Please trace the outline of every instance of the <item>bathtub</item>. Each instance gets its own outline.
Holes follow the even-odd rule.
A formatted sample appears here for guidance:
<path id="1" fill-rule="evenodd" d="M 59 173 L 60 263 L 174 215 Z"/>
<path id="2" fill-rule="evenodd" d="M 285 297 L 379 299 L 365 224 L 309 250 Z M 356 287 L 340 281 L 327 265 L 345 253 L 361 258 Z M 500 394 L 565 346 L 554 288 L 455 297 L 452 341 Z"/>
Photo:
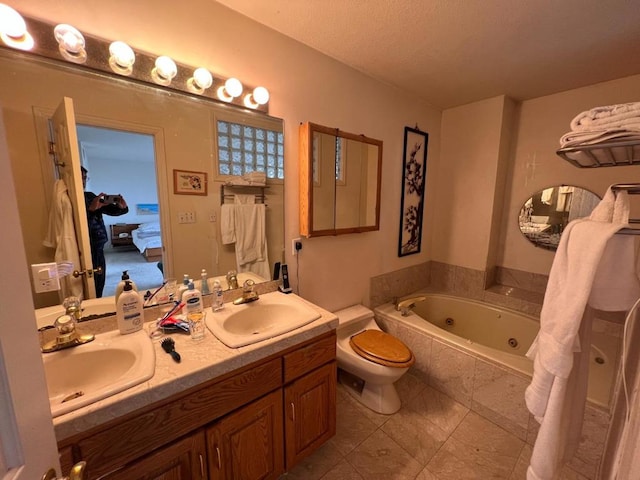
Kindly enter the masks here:
<path id="1" fill-rule="evenodd" d="M 415 294 L 415 296 L 425 296 L 426 300 L 417 302 L 409 316 L 403 317 L 391 303 L 375 308 L 375 315 L 382 328 L 389 327 L 395 331 L 401 326 L 408 328 L 412 333 L 418 332 L 471 355 L 531 377 L 534 363 L 525 356 L 539 329 L 539 323 L 536 318 L 515 311 L 468 299 L 442 294 Z M 613 383 L 618 343 L 614 337 L 593 332 L 588 397 L 589 401 L 601 407 L 608 408 Z"/>

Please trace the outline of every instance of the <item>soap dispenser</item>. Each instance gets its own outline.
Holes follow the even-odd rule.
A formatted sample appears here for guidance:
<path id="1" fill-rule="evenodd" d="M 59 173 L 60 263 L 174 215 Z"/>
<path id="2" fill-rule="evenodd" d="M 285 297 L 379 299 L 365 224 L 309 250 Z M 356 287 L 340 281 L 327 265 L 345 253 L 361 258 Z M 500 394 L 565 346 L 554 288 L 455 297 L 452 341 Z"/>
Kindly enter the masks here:
<path id="1" fill-rule="evenodd" d="M 127 270 L 124 270 L 122 274 L 121 280 L 116 287 L 115 296 L 116 304 L 118 300 L 124 289 L 126 282 L 129 281 L 133 290 L 137 292 L 137 288 L 134 282 L 130 278 Z"/>
<path id="2" fill-rule="evenodd" d="M 131 280 L 125 280 L 125 285 L 122 293 L 116 303 L 116 315 L 118 327 L 121 334 L 127 334 L 135 332 L 142 329 L 144 320 L 143 302 L 138 292 L 133 290 L 133 286 Z"/>
<path id="3" fill-rule="evenodd" d="M 182 284 L 178 287 L 177 294 L 177 300 L 181 300 L 184 293 L 188 288 L 189 284 L 190 278 L 188 274 L 184 274 L 183 276 L 183 280 Z"/>

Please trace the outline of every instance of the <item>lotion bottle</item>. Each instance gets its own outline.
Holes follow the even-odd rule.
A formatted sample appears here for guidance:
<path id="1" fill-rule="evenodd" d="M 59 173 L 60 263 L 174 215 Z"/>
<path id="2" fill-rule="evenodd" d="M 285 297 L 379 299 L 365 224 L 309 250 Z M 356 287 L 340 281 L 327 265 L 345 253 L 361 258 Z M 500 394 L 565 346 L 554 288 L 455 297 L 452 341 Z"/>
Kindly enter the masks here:
<path id="1" fill-rule="evenodd" d="M 189 283 L 190 279 L 188 274 L 184 274 L 183 277 L 183 283 L 178 287 L 177 294 L 177 300 L 181 300 L 183 295 L 188 288 Z"/>
<path id="2" fill-rule="evenodd" d="M 119 330 L 121 334 L 126 334 L 133 333 L 143 328 L 144 315 L 143 310 L 143 303 L 138 292 L 134 290 L 130 280 L 125 280 L 125 284 L 122 292 L 116 302 L 116 315 Z"/>
<path id="3" fill-rule="evenodd" d="M 115 298 L 116 302 L 117 302 L 124 289 L 125 284 L 126 280 L 130 282 L 133 290 L 137 292 L 137 288 L 134 282 L 130 278 L 126 269 L 122 274 L 121 280 L 116 287 L 115 296 Z"/>
<path id="4" fill-rule="evenodd" d="M 195 288 L 193 281 L 189 281 L 188 289 L 183 293 L 182 300 L 185 305 L 184 308 L 186 314 L 193 313 L 199 313 L 203 312 L 202 300 L 202 296 L 200 291 Z"/>

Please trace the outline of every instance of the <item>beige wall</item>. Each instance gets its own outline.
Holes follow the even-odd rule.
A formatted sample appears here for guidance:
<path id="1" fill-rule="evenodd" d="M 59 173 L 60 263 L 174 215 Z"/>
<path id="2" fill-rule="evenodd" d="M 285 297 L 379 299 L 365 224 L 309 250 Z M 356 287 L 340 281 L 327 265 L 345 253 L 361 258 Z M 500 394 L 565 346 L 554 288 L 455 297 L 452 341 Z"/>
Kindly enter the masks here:
<path id="1" fill-rule="evenodd" d="M 640 76 L 633 76 L 522 102 L 519 109 L 518 122 L 509 175 L 507 181 L 508 189 L 504 206 L 504 215 L 500 243 L 498 264 L 509 268 L 548 275 L 553 259 L 553 252 L 537 248 L 528 242 L 520 232 L 517 225 L 518 214 L 525 201 L 534 193 L 553 185 L 569 184 L 588 189 L 601 196 L 612 183 L 640 182 L 640 166 L 588 169 L 575 167 L 556 155 L 560 137 L 569 130 L 570 121 L 579 113 L 594 107 L 636 101 L 640 100 Z M 633 205 L 632 216 L 640 217 L 640 210 Z"/>
<path id="2" fill-rule="evenodd" d="M 479 270 L 486 270 L 491 246 L 494 205 L 497 200 L 500 204 L 502 195 L 504 172 L 506 168 L 506 157 L 501 148 L 510 132 L 503 125 L 506 115 L 511 121 L 512 101 L 501 96 L 444 111 L 442 116 L 441 161 L 438 169 L 435 193 L 427 204 L 433 205 L 435 211 L 433 224 L 429 225 L 429 231 L 433 236 L 433 251 L 432 260 Z"/>
<path id="3" fill-rule="evenodd" d="M 310 121 L 379 139 L 384 142 L 381 230 L 377 232 L 304 240 L 298 268 L 296 261 L 285 247 L 292 282 L 304 297 L 330 310 L 368 301 L 369 279 L 374 275 L 425 262 L 430 248 L 430 237 L 424 236 L 421 254 L 398 258 L 397 251 L 404 126 L 417 124 L 430 134 L 429 151 L 429 176 L 434 172 L 439 153 L 440 112 L 395 89 L 375 81 L 335 61 L 229 10 L 210 0 L 193 0 L 187 5 L 168 0 L 146 0 L 134 2 L 123 0 L 74 2 L 69 0 L 16 0 L 9 3 L 23 13 L 52 21 L 71 23 L 82 31 L 110 39 L 121 39 L 142 50 L 172 56 L 180 62 L 192 65 L 205 65 L 215 72 L 225 76 L 236 76 L 248 84 L 267 86 L 271 91 L 270 114 L 285 119 L 285 245 L 299 235 L 298 205 L 298 123 Z"/>
<path id="4" fill-rule="evenodd" d="M 271 91 L 270 113 L 285 120 L 286 183 L 285 188 L 285 251 L 292 281 L 302 296 L 330 310 L 368 300 L 370 277 L 432 260 L 482 270 L 495 263 L 505 267 L 548 274 L 554 253 L 534 248 L 521 235 L 516 225 L 518 209 L 533 192 L 554 184 L 575 184 L 601 194 L 611 182 L 633 181 L 639 167 L 621 167 L 592 171 L 573 167 L 555 155 L 559 139 L 576 113 L 594 106 L 637 100 L 640 92 L 640 77 L 631 77 L 523 102 L 516 110 L 508 98 L 498 97 L 441 112 L 402 92 L 379 83 L 335 61 L 208 0 L 193 0 L 185 10 L 170 0 L 130 2 L 123 0 L 81 2 L 38 0 L 14 0 L 10 4 L 25 13 L 50 20 L 68 22 L 85 31 L 111 39 L 120 38 L 143 50 L 171 55 L 183 63 L 206 66 L 224 76 L 234 75 L 249 84 L 265 84 Z M 288 246 L 291 238 L 299 237 L 298 202 L 298 123 L 309 121 L 364 134 L 384 141 L 382 180 L 381 228 L 379 232 L 304 240 L 300 257 L 291 257 Z M 426 202 L 421 253 L 397 258 L 404 125 L 416 126 L 429 133 Z M 155 21 L 146 21 L 151 11 Z"/>

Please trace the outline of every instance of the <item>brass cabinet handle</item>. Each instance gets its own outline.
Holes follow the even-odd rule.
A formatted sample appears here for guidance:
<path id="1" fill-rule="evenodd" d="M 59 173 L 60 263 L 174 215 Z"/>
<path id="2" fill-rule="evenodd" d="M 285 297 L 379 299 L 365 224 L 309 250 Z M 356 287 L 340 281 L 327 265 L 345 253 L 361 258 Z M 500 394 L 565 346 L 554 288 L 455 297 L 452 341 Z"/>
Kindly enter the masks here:
<path id="1" fill-rule="evenodd" d="M 218 465 L 218 469 L 221 470 L 221 456 L 219 448 L 216 446 L 217 459 Z"/>
<path id="2" fill-rule="evenodd" d="M 295 422 L 295 406 L 293 402 L 291 402 L 290 405 L 291 405 L 292 417 L 292 421 Z"/>
<path id="3" fill-rule="evenodd" d="M 203 458 L 202 454 L 199 454 L 200 468 L 201 478 L 205 478 L 204 465 Z"/>

